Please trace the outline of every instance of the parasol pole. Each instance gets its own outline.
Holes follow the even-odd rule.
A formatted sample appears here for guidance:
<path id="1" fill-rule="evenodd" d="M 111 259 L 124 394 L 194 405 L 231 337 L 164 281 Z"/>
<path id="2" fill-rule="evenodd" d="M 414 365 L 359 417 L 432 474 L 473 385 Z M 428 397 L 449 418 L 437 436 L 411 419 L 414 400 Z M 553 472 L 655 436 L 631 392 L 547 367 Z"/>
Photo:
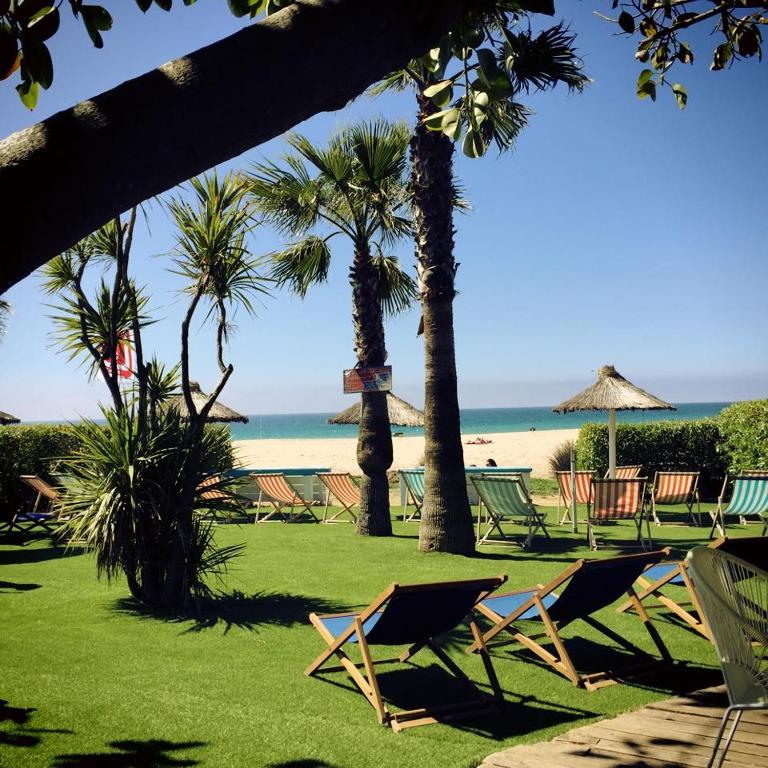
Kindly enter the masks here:
<path id="1" fill-rule="evenodd" d="M 570 478 L 571 500 L 571 514 L 572 532 L 577 534 L 576 500 L 575 460 L 575 447 L 572 443 L 570 450 Z"/>
<path id="2" fill-rule="evenodd" d="M 615 409 L 609 409 L 608 416 L 608 445 L 609 467 L 609 479 L 615 479 L 616 469 L 616 413 Z"/>

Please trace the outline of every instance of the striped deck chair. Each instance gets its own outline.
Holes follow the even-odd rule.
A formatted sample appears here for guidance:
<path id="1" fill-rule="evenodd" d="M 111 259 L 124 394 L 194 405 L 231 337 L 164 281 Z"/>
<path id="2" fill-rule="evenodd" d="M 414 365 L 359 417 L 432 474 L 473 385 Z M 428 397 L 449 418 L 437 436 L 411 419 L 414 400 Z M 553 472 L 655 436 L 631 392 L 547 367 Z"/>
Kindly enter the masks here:
<path id="1" fill-rule="evenodd" d="M 231 490 L 231 481 L 220 474 L 213 474 L 204 479 L 198 486 L 196 491 L 198 507 L 207 511 L 201 515 L 201 519 L 209 519 L 215 522 L 231 523 L 248 518 L 243 500 Z"/>
<path id="2" fill-rule="evenodd" d="M 642 469 L 642 465 L 626 465 L 622 466 L 617 466 L 615 470 L 615 479 L 633 479 L 639 477 Z M 609 470 L 605 472 L 604 479 L 609 479 Z"/>
<path id="3" fill-rule="evenodd" d="M 410 522 L 421 518 L 421 510 L 423 505 L 424 491 L 424 470 L 400 470 L 399 473 L 405 484 L 407 492 L 406 503 L 403 509 L 403 522 Z M 415 507 L 414 511 L 410 516 L 406 513 L 409 498 Z"/>
<path id="4" fill-rule="evenodd" d="M 763 522 L 762 534 L 765 535 L 768 525 L 768 476 L 748 476 L 742 475 L 734 478 L 730 501 L 725 506 L 725 496 L 728 480 L 726 476 L 716 510 L 710 513 L 713 523 L 710 533 L 711 539 L 717 527 L 721 536 L 725 536 L 725 525 L 726 518 L 738 517 L 741 523 L 745 525 L 747 516 L 758 516 Z"/>
<path id="5" fill-rule="evenodd" d="M 699 502 L 698 484 L 700 473 L 696 471 L 662 472 L 656 471 L 651 492 L 651 505 L 653 518 L 656 524 L 662 526 L 658 514 L 657 505 L 673 505 L 686 504 L 689 519 L 696 524 L 701 524 L 701 512 Z M 693 507 L 695 502 L 697 511 L 694 519 Z"/>
<path id="6" fill-rule="evenodd" d="M 22 534 L 41 528 L 53 536 L 56 532 L 52 526 L 58 522 L 58 507 L 61 500 L 60 494 L 49 484 L 37 475 L 21 475 L 19 480 L 31 490 L 27 504 L 14 511 L 12 510 L 0 522 L 0 531 L 5 530 L 10 533 L 15 530 Z"/>
<path id="7" fill-rule="evenodd" d="M 558 484 L 559 493 L 558 498 L 558 524 L 562 524 L 571 518 L 571 482 L 570 471 L 559 471 L 555 473 Z M 595 474 L 593 470 L 581 470 L 575 472 L 576 504 L 587 504 L 589 500 L 590 483 Z M 560 516 L 561 502 L 563 509 L 562 517 Z"/>
<path id="8" fill-rule="evenodd" d="M 305 670 L 305 675 L 314 676 L 335 655 L 343 666 L 324 669 L 329 672 L 345 670 L 375 710 L 379 724 L 391 727 L 395 733 L 407 728 L 445 721 L 499 707 L 503 702 L 503 695 L 477 625 L 470 619 L 470 627 L 480 652 L 494 695 L 490 696 L 479 690 L 459 667 L 435 641 L 435 637 L 450 631 L 469 618 L 473 608 L 507 580 L 503 576 L 473 580 L 409 585 L 392 584 L 363 611 L 328 615 L 309 614 L 309 619 L 328 647 Z M 441 704 L 404 711 L 392 712 L 382 697 L 376 673 L 376 665 L 396 662 L 405 663 L 424 647 L 428 647 L 454 676 L 460 680 L 472 694 L 472 699 L 452 704 Z M 373 646 L 407 645 L 406 649 L 399 657 L 373 660 L 370 650 Z M 361 662 L 354 662 L 347 653 L 357 644 Z"/>
<path id="9" fill-rule="evenodd" d="M 352 522 L 356 522 L 356 516 L 353 511 L 353 507 L 360 505 L 360 490 L 349 473 L 317 473 L 317 476 L 327 489 L 326 500 L 322 521 L 323 523 L 346 522 L 336 519 L 346 513 L 352 518 Z M 331 496 L 335 497 L 342 506 L 342 510 L 329 518 L 327 514 Z"/>
<path id="10" fill-rule="evenodd" d="M 642 529 L 645 507 L 644 506 L 646 478 L 635 478 L 633 479 L 593 479 L 590 486 L 590 497 L 587 508 L 587 540 L 593 550 L 597 550 L 597 541 L 594 531 L 594 526 L 606 521 L 633 520 L 637 529 L 637 543 L 644 549 L 653 547 L 649 523 L 646 519 L 647 539 L 643 538 Z"/>
<path id="11" fill-rule="evenodd" d="M 531 547 L 536 530 L 541 528 L 546 537 L 550 538 L 545 522 L 545 515 L 537 510 L 531 500 L 521 475 L 517 474 L 501 475 L 483 475 L 471 475 L 471 480 L 477 491 L 479 498 L 477 528 L 477 543 L 513 543 L 504 533 L 501 527 L 504 522 L 518 522 L 528 526 L 528 532 L 523 542 L 524 547 Z M 486 511 L 486 533 L 482 532 L 482 509 Z M 500 538 L 490 539 L 494 530 L 498 532 Z"/>
<path id="12" fill-rule="evenodd" d="M 494 624 L 481 639 L 487 644 L 503 631 L 576 685 L 591 691 L 618 682 L 616 675 L 638 670 L 658 661 L 595 618 L 594 613 L 612 604 L 624 594 L 629 597 L 664 662 L 671 662 L 671 656 L 634 590 L 633 584 L 644 570 L 669 556 L 669 547 L 658 551 L 601 559 L 580 559 L 567 568 L 549 584 L 489 597 L 480 602 L 476 609 Z M 573 662 L 560 632 L 575 620 L 581 620 L 636 656 L 645 657 L 643 663 L 619 670 L 580 674 Z M 468 652 L 478 651 L 482 646 L 476 641 L 469 647 Z M 537 641 L 545 634 L 551 650 Z M 536 633 L 529 633 L 533 625 L 520 622 L 537 622 Z"/>
<path id="13" fill-rule="evenodd" d="M 285 523 L 296 522 L 307 512 L 315 522 L 320 522 L 311 507 L 310 503 L 297 493 L 293 487 L 289 485 L 283 473 L 252 474 L 251 476 L 259 488 L 255 522 L 260 523 L 270 521 L 275 515 L 279 515 Z M 259 516 L 262 501 L 268 501 L 274 509 L 262 517 Z M 289 511 L 287 515 L 284 511 L 287 507 Z M 296 507 L 300 507 L 298 511 L 294 511 Z"/>
<path id="14" fill-rule="evenodd" d="M 711 634 L 704 618 L 695 588 L 687 569 L 685 560 L 658 563 L 650 567 L 639 576 L 636 582 L 638 600 L 644 604 L 654 600 L 677 616 L 698 633 L 711 641 Z M 768 570 L 768 543 L 763 536 L 730 538 L 723 537 L 711 542 L 708 547 L 722 550 L 764 570 Z M 681 587 L 687 590 L 687 601 L 683 602 L 670 593 L 669 587 Z M 633 608 L 632 602 L 627 601 L 618 608 L 618 612 L 626 612 Z"/>

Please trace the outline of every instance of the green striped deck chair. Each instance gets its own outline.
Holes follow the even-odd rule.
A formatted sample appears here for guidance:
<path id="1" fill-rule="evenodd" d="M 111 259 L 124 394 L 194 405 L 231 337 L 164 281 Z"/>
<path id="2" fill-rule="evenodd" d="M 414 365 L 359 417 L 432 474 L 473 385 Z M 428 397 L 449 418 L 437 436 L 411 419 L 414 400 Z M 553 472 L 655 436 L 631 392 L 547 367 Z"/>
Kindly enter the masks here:
<path id="1" fill-rule="evenodd" d="M 421 518 L 421 511 L 423 503 L 424 493 L 424 469 L 419 470 L 400 470 L 399 472 L 407 490 L 406 504 L 403 508 L 403 522 L 413 521 Z M 412 514 L 408 515 L 407 507 L 408 503 L 409 498 L 415 507 Z"/>
<path id="2" fill-rule="evenodd" d="M 762 534 L 765 535 L 768 525 L 768 476 L 749 476 L 743 475 L 733 479 L 733 487 L 730 501 L 725 506 L 725 495 L 728 477 L 726 477 L 716 510 L 711 513 L 713 523 L 709 538 L 713 537 L 716 528 L 721 536 L 725 536 L 725 525 L 726 518 L 738 517 L 741 523 L 745 523 L 747 517 L 759 517 L 763 522 Z"/>
<path id="3" fill-rule="evenodd" d="M 477 531 L 477 544 L 504 542 L 502 543 L 514 543 L 502 530 L 502 522 L 517 522 L 528 526 L 528 534 L 523 540 L 523 546 L 531 547 L 536 530 L 540 528 L 548 539 L 549 537 L 545 522 L 545 516 L 536 509 L 531 500 L 521 475 L 517 474 L 471 476 L 471 480 L 475 487 L 479 496 Z M 498 532 L 500 538 L 491 538 L 494 531 Z M 483 520 L 483 508 L 487 512 Z M 483 527 L 485 522 L 486 529 L 483 534 Z"/>

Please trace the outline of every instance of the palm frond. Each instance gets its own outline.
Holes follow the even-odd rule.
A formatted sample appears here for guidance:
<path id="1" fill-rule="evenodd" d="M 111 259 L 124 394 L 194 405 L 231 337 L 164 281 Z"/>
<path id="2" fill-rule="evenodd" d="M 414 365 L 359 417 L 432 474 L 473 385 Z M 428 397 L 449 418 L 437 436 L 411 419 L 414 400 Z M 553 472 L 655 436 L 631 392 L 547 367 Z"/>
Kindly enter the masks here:
<path id="1" fill-rule="evenodd" d="M 331 258 L 331 253 L 326 240 L 316 236 L 310 236 L 302 240 L 292 244 L 283 250 L 271 255 L 272 263 L 271 275 L 278 285 L 282 286 L 287 285 L 295 293 L 304 299 L 311 285 L 327 281 Z"/>
<path id="2" fill-rule="evenodd" d="M 373 85 L 367 90 L 367 94 L 373 97 L 378 96 L 386 92 L 401 92 L 414 85 L 414 81 L 407 70 L 398 70 L 388 74 L 381 80 L 377 83 Z M 411 62 L 412 67 L 416 62 Z"/>
<path id="3" fill-rule="evenodd" d="M 7 327 L 7 319 L 11 313 L 11 306 L 9 302 L 0 298 L 0 338 L 5 334 Z"/>
<path id="4" fill-rule="evenodd" d="M 398 314 L 408 309 L 419 297 L 416 281 L 403 270 L 397 258 L 393 256 L 378 253 L 371 258 L 377 272 L 379 290 L 378 297 L 385 315 L 390 317 Z"/>

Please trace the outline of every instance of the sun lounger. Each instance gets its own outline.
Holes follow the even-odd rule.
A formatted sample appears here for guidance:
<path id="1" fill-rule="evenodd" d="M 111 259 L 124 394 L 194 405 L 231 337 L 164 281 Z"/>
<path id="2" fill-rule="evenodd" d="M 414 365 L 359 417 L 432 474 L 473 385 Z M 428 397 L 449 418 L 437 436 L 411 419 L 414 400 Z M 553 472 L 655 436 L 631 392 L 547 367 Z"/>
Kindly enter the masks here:
<path id="1" fill-rule="evenodd" d="M 239 520 L 247 520 L 247 514 L 243 500 L 232 490 L 230 481 L 219 474 L 214 474 L 206 478 L 198 485 L 197 492 L 198 503 L 200 508 L 205 509 L 207 514 L 203 515 L 203 519 L 209 519 L 215 522 L 223 522 L 228 523 Z"/>
<path id="2" fill-rule="evenodd" d="M 54 526 L 58 521 L 57 509 L 61 499 L 60 494 L 49 484 L 37 475 L 21 475 L 19 480 L 31 490 L 30 497 L 27 504 L 14 511 L 10 510 L 0 522 L 0 531 L 6 530 L 9 534 L 14 531 L 24 534 L 39 528 L 52 535 L 56 533 Z"/>
<path id="3" fill-rule="evenodd" d="M 725 536 L 726 518 L 738 517 L 744 525 L 747 517 L 759 517 L 763 522 L 763 536 L 768 528 L 768 476 L 750 476 L 742 475 L 733 479 L 733 487 L 730 500 L 725 506 L 725 496 L 728 480 L 726 476 L 716 510 L 710 513 L 713 523 L 710 533 L 711 539 L 717 527 L 721 536 Z"/>
<path id="4" fill-rule="evenodd" d="M 405 484 L 407 491 L 407 497 L 410 498 L 415 507 L 414 512 L 410 515 L 407 514 L 407 499 L 406 506 L 403 510 L 403 522 L 413 521 L 420 518 L 424 495 L 424 470 L 400 470 L 399 472 Z"/>
<path id="5" fill-rule="evenodd" d="M 563 524 L 566 520 L 570 520 L 571 512 L 571 475 L 570 471 L 559 471 L 555 473 L 558 484 L 559 493 L 558 498 L 558 524 Z M 575 478 L 576 504 L 585 504 L 589 503 L 590 483 L 595 476 L 594 470 L 580 470 L 575 472 Z M 562 501 L 563 512 L 561 517 L 560 513 L 561 507 Z"/>
<path id="6" fill-rule="evenodd" d="M 670 549 L 604 559 L 578 560 L 547 585 L 489 597 L 479 602 L 476 609 L 492 622 L 493 626 L 481 636 L 486 645 L 502 632 L 508 632 L 518 642 L 576 685 L 585 687 L 589 691 L 617 682 L 615 674 L 641 670 L 649 664 L 649 654 L 630 643 L 620 634 L 594 618 L 593 613 L 610 605 L 626 592 L 664 661 L 671 662 L 670 655 L 633 588 L 634 582 L 645 569 L 668 557 Z M 579 674 L 567 649 L 568 640 L 561 637 L 561 631 L 578 618 L 633 654 L 646 657 L 643 662 L 624 669 L 585 674 Z M 541 633 L 530 634 L 530 625 L 524 626 L 520 623 L 536 621 L 542 625 L 552 651 L 540 643 Z M 469 647 L 468 652 L 478 651 L 483 646 L 477 641 Z"/>
<path id="7" fill-rule="evenodd" d="M 593 479 L 590 486 L 590 498 L 587 509 L 587 539 L 591 548 L 597 550 L 597 540 L 593 528 L 601 523 L 622 520 L 633 520 L 637 529 L 637 543 L 644 549 L 653 547 L 649 524 L 646 520 L 647 537 L 643 538 L 642 527 L 644 514 L 645 478 L 630 479 L 601 480 Z"/>
<path id="8" fill-rule="evenodd" d="M 661 522 L 658 515 L 658 505 L 686 505 L 690 522 L 701 524 L 701 513 L 699 503 L 698 483 L 700 473 L 697 471 L 681 472 L 656 472 L 651 492 L 651 506 L 653 518 L 656 524 L 660 526 Z M 695 503 L 697 510 L 697 518 L 694 519 L 693 507 Z"/>
<path id="9" fill-rule="evenodd" d="M 502 531 L 502 524 L 509 522 L 521 523 L 528 527 L 527 535 L 524 540 L 524 546 L 528 547 L 532 545 L 535 533 L 539 528 L 549 538 L 544 515 L 536 509 L 531 500 L 521 475 L 472 475 L 471 480 L 477 491 L 479 499 L 477 527 L 477 544 L 494 543 L 513 543 L 511 539 Z M 483 508 L 486 513 L 486 532 L 482 531 L 483 522 L 482 517 Z M 491 538 L 494 531 L 498 532 L 500 538 Z"/>
<path id="10" fill-rule="evenodd" d="M 345 670 L 375 710 L 380 724 L 391 727 L 394 731 L 474 714 L 502 704 L 502 693 L 476 623 L 470 620 L 470 626 L 495 695 L 490 696 L 480 691 L 461 669 L 435 641 L 435 637 L 451 631 L 469 617 L 473 608 L 506 581 L 505 576 L 477 580 L 408 585 L 391 584 L 364 611 L 326 615 L 310 614 L 309 619 L 328 647 L 305 670 L 305 675 L 314 676 L 335 656 L 340 660 L 341 667 L 325 668 L 327 672 Z M 382 697 L 376 672 L 376 665 L 398 662 L 405 663 L 424 647 L 428 647 L 454 676 L 472 692 L 472 698 L 458 703 L 392 712 Z M 374 646 L 407 645 L 407 649 L 396 658 L 374 660 L 370 651 Z M 356 644 L 362 662 L 354 662 L 348 654 Z"/>
<path id="11" fill-rule="evenodd" d="M 327 490 L 325 506 L 322 521 L 323 523 L 346 522 L 337 519 L 345 513 L 350 516 L 352 522 L 356 522 L 356 516 L 352 508 L 360 506 L 360 490 L 349 473 L 328 473 L 317 473 L 317 477 L 325 486 Z M 328 508 L 332 496 L 342 505 L 342 510 L 328 518 Z"/>
<path id="12" fill-rule="evenodd" d="M 307 513 L 314 522 L 320 522 L 311 507 L 311 504 L 295 491 L 287 482 L 283 473 L 270 473 L 266 474 L 255 474 L 251 476 L 259 488 L 259 494 L 255 522 L 260 523 L 269 521 L 276 515 L 280 516 L 284 522 L 296 522 Z M 274 508 L 267 514 L 260 518 L 261 504 L 263 500 L 267 502 Z M 285 509 L 289 510 L 287 515 Z"/>
<path id="13" fill-rule="evenodd" d="M 633 479 L 639 477 L 643 465 L 624 465 L 615 467 L 615 475 L 614 479 Z M 609 479 L 609 470 L 604 474 L 604 479 Z"/>

